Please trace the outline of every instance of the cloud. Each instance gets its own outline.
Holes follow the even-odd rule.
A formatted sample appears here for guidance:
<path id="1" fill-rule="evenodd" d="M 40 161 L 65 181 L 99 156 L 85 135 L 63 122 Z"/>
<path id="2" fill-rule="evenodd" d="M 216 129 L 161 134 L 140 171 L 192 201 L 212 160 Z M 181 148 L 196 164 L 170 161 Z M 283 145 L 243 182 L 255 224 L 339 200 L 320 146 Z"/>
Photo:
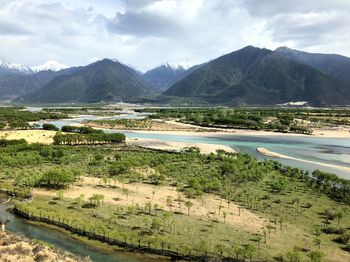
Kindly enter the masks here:
<path id="1" fill-rule="evenodd" d="M 113 33 L 130 35 L 144 37 L 149 37 L 156 36 L 162 37 L 180 35 L 184 30 L 180 24 L 173 20 L 161 15 L 144 12 L 140 13 L 135 12 L 131 11 L 124 14 L 120 13 L 117 13 L 115 18 L 108 22 L 108 29 Z"/>
<path id="2" fill-rule="evenodd" d="M 0 19 L 0 35 L 26 35 L 31 34 L 30 30 L 28 30 L 25 26 L 20 23 L 14 23 L 10 21 L 5 21 L 2 19 Z"/>
<path id="3" fill-rule="evenodd" d="M 48 60 L 53 60 L 70 65 L 80 65 L 94 57 L 113 57 L 127 64 L 148 68 L 167 61 L 178 61 L 185 60 L 194 63 L 201 63 L 246 46 L 251 45 L 273 49 L 279 46 L 284 45 L 309 51 L 338 53 L 350 56 L 349 46 L 350 42 L 350 2 L 346 0 L 319 1 L 313 0 L 188 0 L 61 0 L 0 0 L 0 57 L 13 62 L 31 65 L 40 64 Z"/>
<path id="4" fill-rule="evenodd" d="M 263 1 L 255 0 L 242 0 L 241 5 L 246 8 L 250 15 L 266 21 L 266 28 L 271 31 L 271 40 L 274 42 L 281 42 L 288 43 L 297 48 L 308 48 L 311 50 L 332 50 L 335 41 L 340 41 L 345 40 L 343 50 L 336 51 L 341 53 L 345 51 L 345 45 L 349 45 L 350 17 L 350 2 L 346 0 L 323 1 L 313 0 L 303 1 L 305 0 L 286 0 L 282 1 L 268 0 Z"/>

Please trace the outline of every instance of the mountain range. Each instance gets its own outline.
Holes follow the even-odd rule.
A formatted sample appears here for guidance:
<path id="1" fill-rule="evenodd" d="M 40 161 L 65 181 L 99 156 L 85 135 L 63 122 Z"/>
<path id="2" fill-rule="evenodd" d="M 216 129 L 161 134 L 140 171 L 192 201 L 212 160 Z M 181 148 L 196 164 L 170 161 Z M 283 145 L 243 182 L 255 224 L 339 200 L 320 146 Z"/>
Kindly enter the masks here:
<path id="1" fill-rule="evenodd" d="M 300 63 L 308 65 L 324 73 L 333 77 L 334 78 L 339 80 L 348 85 L 350 85 L 350 58 L 343 56 L 335 54 L 327 54 L 313 53 L 309 53 L 288 48 L 289 47 L 280 47 L 275 50 L 275 52 L 287 58 L 295 61 Z"/>
<path id="2" fill-rule="evenodd" d="M 178 64 L 166 63 L 152 69 L 148 71 L 142 75 L 143 79 L 153 87 L 156 91 L 163 92 L 170 88 L 174 84 L 182 79 L 194 71 L 202 65 L 188 66 L 189 65 Z"/>
<path id="3" fill-rule="evenodd" d="M 350 58 L 343 56 L 331 54 L 314 54 L 283 47 L 278 48 L 274 51 L 249 46 L 222 56 L 203 64 L 190 67 L 168 63 L 163 64 L 143 73 L 114 59 L 104 59 L 86 66 L 69 68 L 54 61 L 50 61 L 41 66 L 31 67 L 6 63 L 0 63 L 0 100 L 16 98 L 15 102 L 32 103 L 69 103 L 115 101 L 128 101 L 159 102 L 178 100 L 184 100 L 201 101 L 205 103 L 237 106 L 252 105 L 273 105 L 306 100 L 309 105 L 321 106 L 332 105 L 350 105 Z"/>
<path id="4" fill-rule="evenodd" d="M 312 67 L 287 58 L 274 51 L 249 46 L 242 49 L 220 57 L 210 62 L 173 85 L 170 89 L 165 92 L 165 95 L 180 97 L 200 98 L 210 103 L 221 104 L 227 104 L 236 106 L 247 105 L 269 105 L 280 104 L 292 101 L 308 101 L 310 104 L 319 106 L 330 105 L 350 104 L 350 90 L 349 86 L 338 80 Z"/>
<path id="5" fill-rule="evenodd" d="M 77 68 L 70 74 L 64 74 L 54 78 L 35 92 L 21 97 L 15 101 L 22 101 L 32 103 L 68 103 L 112 101 L 122 101 L 132 97 L 145 95 L 151 93 L 152 89 L 133 69 L 116 61 L 105 59 L 86 66 Z"/>

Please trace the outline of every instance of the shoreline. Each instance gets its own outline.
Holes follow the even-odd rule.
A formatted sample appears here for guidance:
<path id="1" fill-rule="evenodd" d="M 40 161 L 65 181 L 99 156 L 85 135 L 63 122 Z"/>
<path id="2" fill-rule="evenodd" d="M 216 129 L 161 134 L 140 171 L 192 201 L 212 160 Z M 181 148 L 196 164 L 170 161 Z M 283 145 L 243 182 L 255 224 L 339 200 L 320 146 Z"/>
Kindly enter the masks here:
<path id="1" fill-rule="evenodd" d="M 257 146 L 256 151 L 265 156 L 275 158 L 286 159 L 299 161 L 307 163 L 316 164 L 321 166 L 328 167 L 344 171 L 349 172 L 350 172 L 350 167 L 340 166 L 341 165 L 336 165 L 325 163 L 314 161 L 296 158 L 285 155 L 275 152 L 274 152 L 262 147 L 258 147 Z"/>
<path id="2" fill-rule="evenodd" d="M 169 151 L 179 152 L 186 148 L 191 147 L 195 147 L 199 149 L 202 154 L 216 153 L 217 150 L 223 150 L 230 153 L 236 153 L 237 151 L 232 148 L 228 146 L 216 144 L 198 143 L 187 142 L 167 141 L 156 139 L 131 138 L 127 138 L 126 143 L 130 145 L 133 145 L 145 148 L 160 150 Z"/>
<path id="3" fill-rule="evenodd" d="M 314 129 L 312 135 L 293 133 L 286 133 L 262 130 L 242 129 L 229 128 L 225 129 L 221 128 L 210 128 L 197 126 L 175 122 L 170 123 L 172 124 L 177 123 L 177 125 L 189 128 L 191 127 L 194 129 L 190 130 L 147 130 L 128 128 L 115 128 L 108 126 L 92 124 L 82 123 L 82 125 L 89 126 L 97 129 L 110 130 L 114 130 L 122 132 L 127 132 L 142 133 L 153 134 L 176 135 L 186 135 L 203 137 L 204 136 L 223 136 L 227 135 L 244 136 L 294 136 L 305 137 L 328 138 L 350 139 L 350 128 L 324 128 Z"/>

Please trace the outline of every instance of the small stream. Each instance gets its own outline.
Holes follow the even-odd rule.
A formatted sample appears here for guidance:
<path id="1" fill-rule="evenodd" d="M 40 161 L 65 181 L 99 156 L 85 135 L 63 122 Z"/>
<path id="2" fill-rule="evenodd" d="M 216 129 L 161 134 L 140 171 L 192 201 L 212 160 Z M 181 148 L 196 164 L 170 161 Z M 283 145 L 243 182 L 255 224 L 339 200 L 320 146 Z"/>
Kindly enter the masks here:
<path id="1" fill-rule="evenodd" d="M 31 239 L 37 239 L 46 242 L 76 255 L 84 257 L 90 257 L 93 261 L 100 262 L 140 262 L 149 261 L 151 260 L 141 259 L 139 256 L 119 251 L 112 252 L 103 251 L 92 247 L 78 240 L 76 240 L 67 234 L 60 231 L 43 226 L 30 223 L 23 219 L 13 215 L 13 214 L 6 210 L 12 206 L 9 203 L 5 204 L 0 204 L 0 218 L 9 218 L 11 222 L 6 225 L 6 229 L 11 232 L 18 233 L 23 235 Z M 1 195 L 0 200 L 1 202 Z"/>

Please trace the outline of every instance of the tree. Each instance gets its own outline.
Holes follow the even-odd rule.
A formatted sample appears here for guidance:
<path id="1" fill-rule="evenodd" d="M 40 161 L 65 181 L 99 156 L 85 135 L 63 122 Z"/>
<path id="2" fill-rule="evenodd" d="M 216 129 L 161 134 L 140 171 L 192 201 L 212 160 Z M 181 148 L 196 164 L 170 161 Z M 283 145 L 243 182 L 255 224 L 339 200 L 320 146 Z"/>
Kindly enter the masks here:
<path id="1" fill-rule="evenodd" d="M 193 205 L 193 203 L 192 202 L 188 200 L 188 201 L 185 202 L 185 205 L 188 209 L 188 216 L 190 214 L 190 210 Z"/>
<path id="2" fill-rule="evenodd" d="M 260 244 L 262 239 L 262 235 L 258 234 L 256 240 L 258 244 L 258 251 L 260 248 Z"/>
<path id="3" fill-rule="evenodd" d="M 39 186 L 43 186 L 48 188 L 52 188 L 59 189 L 65 188 L 70 184 L 71 184 L 75 181 L 75 177 L 73 173 L 69 171 L 63 170 L 54 169 L 44 173 L 37 183 Z"/>
<path id="4" fill-rule="evenodd" d="M 244 254 L 244 258 L 247 257 L 251 258 L 249 259 L 251 260 L 256 250 L 254 246 L 251 244 L 246 244 L 244 245 L 243 246 Z"/>
<path id="5" fill-rule="evenodd" d="M 263 232 L 264 238 L 264 242 L 266 245 L 267 241 L 267 232 L 264 228 Z"/>
<path id="6" fill-rule="evenodd" d="M 166 203 L 170 210 L 171 212 L 172 210 L 172 205 L 173 207 L 172 203 L 173 203 L 172 197 L 168 196 L 166 200 Z"/>
<path id="7" fill-rule="evenodd" d="M 227 212 L 223 211 L 224 225 L 226 220 L 227 214 Z"/>
<path id="8" fill-rule="evenodd" d="M 314 238 L 313 242 L 315 246 L 316 245 L 318 248 L 319 250 L 321 246 L 321 239 L 319 237 L 315 237 L 317 238 Z"/>
<path id="9" fill-rule="evenodd" d="M 104 195 L 100 194 L 93 194 L 89 199 L 90 203 L 96 206 L 98 206 L 102 204 L 103 204 L 104 199 Z"/>
<path id="10" fill-rule="evenodd" d="M 205 255 L 206 257 L 207 255 L 209 250 L 209 246 L 207 241 L 202 239 L 198 244 L 198 249 L 202 251 Z"/>
<path id="11" fill-rule="evenodd" d="M 64 195 L 64 191 L 62 190 L 60 190 L 56 193 L 57 199 L 62 200 Z"/>
<path id="12" fill-rule="evenodd" d="M 103 182 L 105 187 L 107 187 L 107 182 L 108 184 L 109 179 L 105 174 L 102 178 L 102 182 Z"/>
<path id="13" fill-rule="evenodd" d="M 287 252 L 286 256 L 288 260 L 288 261 L 293 262 L 299 262 L 303 261 L 301 259 L 301 255 L 299 251 L 295 246 L 293 249 L 293 250 Z"/>
<path id="14" fill-rule="evenodd" d="M 58 131 L 59 129 L 59 128 L 52 124 L 45 123 L 42 125 L 42 129 L 47 130 Z"/>
<path id="15" fill-rule="evenodd" d="M 222 257 L 224 252 L 225 252 L 225 246 L 223 244 L 219 243 L 215 245 L 214 250 L 215 248 L 216 253 L 218 253 L 220 257 Z"/>
<path id="16" fill-rule="evenodd" d="M 340 222 L 340 221 L 343 217 L 344 216 L 342 212 L 339 212 L 334 215 L 334 216 L 337 220 L 339 226 Z"/>
<path id="17" fill-rule="evenodd" d="M 312 262 L 321 262 L 323 261 L 324 253 L 318 250 L 314 250 L 310 252 L 309 253 L 308 255 L 311 261 Z"/>
<path id="18" fill-rule="evenodd" d="M 176 199 L 176 200 L 178 203 L 178 205 L 181 213 L 182 209 L 181 211 L 182 207 L 181 202 L 183 201 L 181 196 L 180 193 L 179 193 Z"/>
<path id="19" fill-rule="evenodd" d="M 122 195 L 125 195 L 126 196 L 126 200 L 128 200 L 128 197 L 130 193 L 130 190 L 126 188 L 122 188 Z"/>

